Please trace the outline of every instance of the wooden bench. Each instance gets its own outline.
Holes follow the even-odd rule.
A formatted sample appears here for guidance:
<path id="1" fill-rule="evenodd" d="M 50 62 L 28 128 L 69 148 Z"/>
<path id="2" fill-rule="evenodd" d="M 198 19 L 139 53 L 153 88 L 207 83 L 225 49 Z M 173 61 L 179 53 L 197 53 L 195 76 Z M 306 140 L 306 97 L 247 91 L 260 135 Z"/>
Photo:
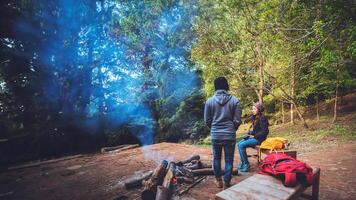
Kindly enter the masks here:
<path id="1" fill-rule="evenodd" d="M 313 167 L 313 176 L 312 195 L 306 195 L 302 193 L 306 190 L 306 187 L 301 184 L 298 184 L 294 187 L 285 187 L 282 182 L 282 181 L 274 177 L 266 175 L 256 174 L 227 189 L 220 192 L 216 194 L 215 199 L 218 200 L 258 200 L 262 199 L 267 200 L 283 200 L 296 199 L 301 196 L 315 200 L 319 198 L 320 169 L 321 168 Z"/>
<path id="2" fill-rule="evenodd" d="M 297 159 L 297 152 L 294 150 L 276 150 L 270 151 L 272 150 L 260 148 L 260 146 L 258 145 L 253 148 L 256 150 L 257 150 L 257 159 L 259 164 L 262 160 L 262 153 L 266 154 L 267 155 L 271 154 L 269 153 L 282 152 L 296 159 Z"/>

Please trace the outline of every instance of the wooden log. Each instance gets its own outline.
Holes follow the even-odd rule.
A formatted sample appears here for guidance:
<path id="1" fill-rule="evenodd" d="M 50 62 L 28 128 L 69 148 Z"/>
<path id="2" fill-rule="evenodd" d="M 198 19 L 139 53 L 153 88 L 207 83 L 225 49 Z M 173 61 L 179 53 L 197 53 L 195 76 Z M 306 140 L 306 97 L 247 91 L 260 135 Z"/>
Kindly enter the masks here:
<path id="1" fill-rule="evenodd" d="M 172 194 L 173 186 L 173 180 L 175 177 L 175 172 L 176 166 L 174 162 L 170 162 L 169 165 L 167 172 L 163 181 L 162 186 L 157 188 L 157 191 L 156 200 L 165 200 L 170 198 Z"/>
<path id="2" fill-rule="evenodd" d="M 129 145 L 125 147 L 122 147 L 122 148 L 107 152 L 110 153 L 118 153 L 126 150 L 136 148 L 140 146 L 137 144 L 133 145 Z"/>
<path id="3" fill-rule="evenodd" d="M 104 153 L 118 149 L 129 146 L 128 144 L 124 144 L 126 145 L 122 145 L 111 147 L 105 147 L 101 148 L 101 153 Z"/>
<path id="4" fill-rule="evenodd" d="M 124 195 L 120 195 L 120 196 L 114 198 L 114 200 L 128 200 L 129 198 L 128 197 Z"/>
<path id="5" fill-rule="evenodd" d="M 185 160 L 178 162 L 177 165 L 179 165 L 191 162 L 193 160 L 200 160 L 200 156 L 198 155 L 194 155 L 189 158 Z"/>
<path id="6" fill-rule="evenodd" d="M 7 142 L 9 140 L 7 139 L 0 139 L 0 143 Z"/>
<path id="7" fill-rule="evenodd" d="M 191 160 L 193 161 L 183 164 L 184 168 L 185 167 L 192 170 L 197 169 L 203 168 L 202 167 L 202 163 L 198 160 Z"/>
<path id="8" fill-rule="evenodd" d="M 178 180 L 176 181 L 180 184 L 181 183 L 193 183 L 194 182 L 194 178 L 192 177 L 179 176 L 175 178 Z"/>
<path id="9" fill-rule="evenodd" d="M 176 176 L 192 177 L 194 176 L 191 171 L 193 171 L 183 166 L 176 166 L 175 172 Z"/>
<path id="10" fill-rule="evenodd" d="M 137 175 L 134 175 L 123 181 L 123 183 L 127 191 L 128 190 L 137 187 L 138 187 L 142 185 L 142 181 L 148 179 L 153 173 L 152 169 L 151 171 L 144 172 Z"/>
<path id="11" fill-rule="evenodd" d="M 212 164 L 211 163 L 207 163 L 201 162 L 201 168 L 212 168 Z"/>
<path id="12" fill-rule="evenodd" d="M 21 165 L 13 166 L 9 167 L 8 170 L 13 170 L 26 168 L 38 166 L 45 164 L 55 163 L 56 162 L 72 159 L 82 157 L 84 156 L 82 154 L 78 154 L 78 155 L 69 156 L 56 159 L 46 160 L 47 161 L 42 161 L 31 163 Z"/>
<path id="13" fill-rule="evenodd" d="M 0 197 L 5 197 L 13 194 L 15 192 L 11 191 L 9 192 L 8 192 L 0 194 Z"/>
<path id="14" fill-rule="evenodd" d="M 202 169 L 192 170 L 192 172 L 194 175 L 195 176 L 201 176 L 210 175 L 214 175 L 214 172 L 212 168 L 204 168 Z M 232 175 L 236 175 L 238 174 L 238 170 L 233 170 Z M 224 170 L 222 170 L 222 175 L 224 172 Z"/>
<path id="15" fill-rule="evenodd" d="M 155 200 L 169 200 L 171 196 L 171 190 L 167 188 L 162 186 L 163 185 L 161 185 L 157 187 L 157 194 Z"/>
<path id="16" fill-rule="evenodd" d="M 141 194 L 141 198 L 144 200 L 154 200 L 156 195 L 157 190 L 157 186 L 162 184 L 164 178 L 166 173 L 166 170 L 168 163 L 166 160 L 163 160 L 160 165 L 157 166 L 153 172 L 152 176 L 147 180 L 142 182 L 143 188 L 143 190 Z"/>
<path id="17" fill-rule="evenodd" d="M 163 181 L 162 186 L 166 188 L 170 188 L 172 183 L 172 179 L 175 178 L 175 169 L 176 167 L 174 162 L 170 162 L 167 172 Z"/>

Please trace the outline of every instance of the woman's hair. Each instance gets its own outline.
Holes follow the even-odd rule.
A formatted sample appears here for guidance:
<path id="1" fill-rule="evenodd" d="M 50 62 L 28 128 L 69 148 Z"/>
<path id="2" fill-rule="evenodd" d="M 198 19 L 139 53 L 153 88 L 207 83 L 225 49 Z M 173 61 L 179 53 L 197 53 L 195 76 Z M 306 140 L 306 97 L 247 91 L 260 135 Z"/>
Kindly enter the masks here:
<path id="1" fill-rule="evenodd" d="M 258 112 L 256 115 L 251 114 L 245 122 L 250 122 L 250 120 L 253 124 L 254 125 L 258 123 L 260 119 L 264 114 L 264 107 L 262 103 L 260 102 L 257 102 L 253 103 L 253 106 L 257 108 Z"/>

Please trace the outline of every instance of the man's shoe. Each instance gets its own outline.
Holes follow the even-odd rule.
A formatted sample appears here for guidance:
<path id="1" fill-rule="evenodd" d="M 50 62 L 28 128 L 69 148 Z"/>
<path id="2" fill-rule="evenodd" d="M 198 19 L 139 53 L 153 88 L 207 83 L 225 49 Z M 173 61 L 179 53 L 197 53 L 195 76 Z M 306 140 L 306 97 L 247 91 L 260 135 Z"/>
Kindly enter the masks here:
<path id="1" fill-rule="evenodd" d="M 222 188 L 223 187 L 223 183 L 221 178 L 216 178 L 215 183 L 218 188 Z"/>
<path id="2" fill-rule="evenodd" d="M 223 190 L 227 189 L 232 186 L 231 185 L 230 183 L 226 183 L 224 182 L 223 186 Z"/>

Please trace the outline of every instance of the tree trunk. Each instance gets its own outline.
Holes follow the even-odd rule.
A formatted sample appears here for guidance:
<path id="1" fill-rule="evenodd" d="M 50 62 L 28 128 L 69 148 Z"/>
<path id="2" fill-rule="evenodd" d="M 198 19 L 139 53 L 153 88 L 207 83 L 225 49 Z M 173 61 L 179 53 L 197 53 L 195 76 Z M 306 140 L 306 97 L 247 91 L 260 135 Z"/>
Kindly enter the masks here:
<path id="1" fill-rule="evenodd" d="M 261 62 L 260 65 L 260 84 L 259 93 L 258 98 L 259 96 L 259 102 L 263 103 L 263 97 L 264 81 L 264 75 L 263 71 L 264 73 L 263 66 L 263 62 Z"/>
<path id="2" fill-rule="evenodd" d="M 284 103 L 282 100 L 282 124 L 285 124 L 285 120 L 284 107 Z"/>
<path id="3" fill-rule="evenodd" d="M 301 121 L 302 121 L 305 128 L 308 128 L 308 126 L 303 116 L 294 100 L 282 87 L 279 87 L 285 96 L 282 96 L 285 100 L 291 104 L 293 104 L 295 107 L 298 115 Z M 270 93 L 270 94 L 274 96 L 272 92 L 271 91 L 267 89 Z"/>
<path id="4" fill-rule="evenodd" d="M 293 103 L 291 103 L 290 106 L 290 123 L 293 124 L 294 124 L 294 114 Z"/>
<path id="5" fill-rule="evenodd" d="M 290 91 L 291 91 L 290 95 L 293 99 L 294 98 L 295 82 L 295 71 L 294 62 L 295 58 L 293 55 L 292 59 L 291 70 L 291 82 Z M 295 104 L 291 103 L 290 108 L 290 116 L 291 114 L 290 119 L 291 119 L 290 121 L 293 125 L 294 123 L 294 105 Z"/>
<path id="6" fill-rule="evenodd" d="M 279 86 L 278 88 L 280 88 L 283 94 L 282 96 L 284 100 L 285 99 L 288 103 L 289 102 L 295 106 L 299 117 L 303 123 L 305 128 L 308 128 L 308 126 L 303 116 L 299 110 L 294 100 L 295 99 L 291 97 L 289 93 L 286 92 L 283 88 Z M 267 88 L 265 88 L 265 89 L 270 92 L 268 93 L 274 96 L 272 91 Z M 269 77 L 274 78 L 272 79 L 277 79 L 271 75 L 267 72 L 265 71 Z"/>
<path id="7" fill-rule="evenodd" d="M 319 121 L 319 98 L 317 94 L 316 99 L 316 111 L 317 117 L 317 121 Z"/>
<path id="8" fill-rule="evenodd" d="M 339 79 L 339 66 L 337 69 L 336 76 L 337 74 L 336 80 L 337 78 L 336 82 L 335 97 L 334 112 L 333 120 L 332 123 L 335 123 L 337 118 L 337 111 L 338 95 Z"/>
<path id="9" fill-rule="evenodd" d="M 299 117 L 303 123 L 303 124 L 305 128 L 309 128 L 306 122 L 299 109 L 295 103 L 296 102 L 292 101 L 294 106 L 295 106 L 297 113 Z"/>

